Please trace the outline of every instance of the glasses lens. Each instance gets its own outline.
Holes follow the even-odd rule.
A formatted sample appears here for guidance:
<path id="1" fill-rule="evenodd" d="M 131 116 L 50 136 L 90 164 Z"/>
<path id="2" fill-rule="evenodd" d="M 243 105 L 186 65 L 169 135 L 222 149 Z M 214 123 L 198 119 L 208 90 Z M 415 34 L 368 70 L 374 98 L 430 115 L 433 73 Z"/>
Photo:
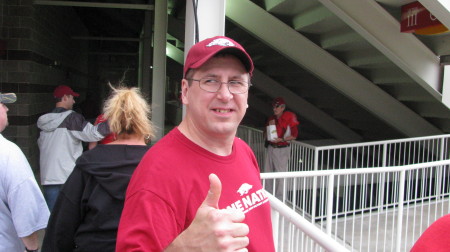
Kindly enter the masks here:
<path id="1" fill-rule="evenodd" d="M 228 82 L 228 87 L 230 92 L 233 93 L 238 94 L 247 92 L 247 91 L 249 87 L 248 83 L 247 83 L 243 81 L 232 81 Z"/>
<path id="2" fill-rule="evenodd" d="M 223 82 L 213 79 L 209 79 L 205 78 L 207 79 L 202 79 L 198 82 L 200 83 L 200 88 L 208 92 L 218 92 Z M 228 86 L 228 90 L 232 93 L 234 94 L 238 94 L 247 92 L 249 88 L 249 84 L 243 81 L 231 81 L 227 83 L 223 83 Z"/>
<path id="3" fill-rule="evenodd" d="M 200 88 L 208 92 L 216 92 L 219 90 L 221 83 L 216 80 L 212 79 L 202 79 L 198 82 L 200 83 Z"/>

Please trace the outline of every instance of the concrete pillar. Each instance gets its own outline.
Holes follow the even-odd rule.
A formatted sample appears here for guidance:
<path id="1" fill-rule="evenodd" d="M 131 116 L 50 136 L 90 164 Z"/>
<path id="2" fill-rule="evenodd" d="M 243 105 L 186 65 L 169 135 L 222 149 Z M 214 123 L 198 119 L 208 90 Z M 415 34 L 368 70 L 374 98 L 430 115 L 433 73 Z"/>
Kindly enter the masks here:
<path id="1" fill-rule="evenodd" d="M 224 35 L 225 25 L 225 16 L 226 0 L 186 0 L 186 12 L 185 33 L 184 58 L 186 59 L 187 54 L 192 45 L 196 43 L 195 39 L 197 32 L 199 41 L 210 37 Z M 198 29 L 196 32 L 194 9 L 193 2 L 196 2 L 196 9 L 197 17 Z M 183 105 L 183 118 L 185 114 L 185 108 Z"/>
<path id="2" fill-rule="evenodd" d="M 156 136 L 153 142 L 155 142 L 162 138 L 164 134 L 165 103 L 166 75 L 166 39 L 168 18 L 167 17 L 167 1 L 157 1 L 155 3 L 155 18 L 154 41 L 153 70 L 152 87 L 152 121 L 157 128 Z"/>
<path id="3" fill-rule="evenodd" d="M 442 101 L 450 110 L 450 65 L 445 65 L 444 67 L 443 86 L 442 97 Z"/>

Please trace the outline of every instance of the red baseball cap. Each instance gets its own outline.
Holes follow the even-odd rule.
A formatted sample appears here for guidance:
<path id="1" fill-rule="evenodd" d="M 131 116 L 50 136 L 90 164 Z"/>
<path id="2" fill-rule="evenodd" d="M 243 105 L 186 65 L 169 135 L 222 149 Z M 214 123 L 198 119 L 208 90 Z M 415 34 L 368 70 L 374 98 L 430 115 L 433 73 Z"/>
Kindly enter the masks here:
<path id="1" fill-rule="evenodd" d="M 249 55 L 241 45 L 235 41 L 230 38 L 223 36 L 216 36 L 201 41 L 191 47 L 186 58 L 184 66 L 183 76 L 185 77 L 188 70 L 198 68 L 202 66 L 205 62 L 215 55 L 220 52 L 224 52 L 232 54 L 239 58 L 243 64 L 250 75 L 251 76 L 254 69 L 253 61 Z"/>
<path id="2" fill-rule="evenodd" d="M 79 94 L 73 91 L 69 86 L 64 85 L 60 85 L 56 87 L 53 94 L 55 98 L 61 98 L 65 95 L 71 95 L 78 98 Z"/>
<path id="3" fill-rule="evenodd" d="M 282 97 L 278 97 L 274 99 L 272 103 L 272 107 L 273 106 L 285 105 L 286 104 L 283 98 Z"/>

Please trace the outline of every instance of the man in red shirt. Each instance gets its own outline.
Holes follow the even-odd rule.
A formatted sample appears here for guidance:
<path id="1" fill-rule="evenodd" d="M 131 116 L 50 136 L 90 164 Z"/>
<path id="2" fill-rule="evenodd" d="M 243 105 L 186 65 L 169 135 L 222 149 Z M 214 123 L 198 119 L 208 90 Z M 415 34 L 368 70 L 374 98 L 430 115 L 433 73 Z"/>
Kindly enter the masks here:
<path id="1" fill-rule="evenodd" d="M 286 103 L 282 97 L 276 97 L 272 103 L 274 115 L 269 118 L 266 124 L 266 129 L 267 135 L 265 135 L 268 142 L 267 154 L 267 158 L 265 166 L 265 172 L 286 172 L 288 169 L 288 163 L 290 155 L 290 141 L 296 139 L 298 135 L 298 128 L 299 122 L 295 114 L 286 110 Z M 275 195 L 282 200 L 283 194 L 283 184 L 278 181 Z M 269 182 L 269 192 L 271 186 Z"/>
<path id="2" fill-rule="evenodd" d="M 251 85 L 250 80 L 254 66 L 251 59 L 243 47 L 229 37 L 217 36 L 199 42 L 191 48 L 186 58 L 181 86 L 181 99 L 186 108 L 186 114 L 179 126 L 174 129 L 157 142 L 145 155 L 134 173 L 127 190 L 125 204 L 119 226 L 116 250 L 121 252 L 142 251 L 166 252 L 173 251 L 230 251 L 275 252 L 274 245 L 269 200 L 262 186 L 257 161 L 249 146 L 242 140 L 236 137 L 237 129 L 248 107 L 248 91 Z"/>

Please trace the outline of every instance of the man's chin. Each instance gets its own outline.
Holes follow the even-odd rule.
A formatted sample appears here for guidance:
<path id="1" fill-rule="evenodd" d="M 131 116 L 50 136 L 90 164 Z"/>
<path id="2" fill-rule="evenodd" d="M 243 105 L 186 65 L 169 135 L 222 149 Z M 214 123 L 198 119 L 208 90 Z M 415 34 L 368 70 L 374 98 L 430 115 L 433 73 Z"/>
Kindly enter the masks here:
<path id="1" fill-rule="evenodd" d="M 228 123 L 220 125 L 219 125 L 214 129 L 218 132 L 217 133 L 225 135 L 234 134 L 236 134 L 235 133 L 237 129 L 239 124 L 233 123 Z"/>

